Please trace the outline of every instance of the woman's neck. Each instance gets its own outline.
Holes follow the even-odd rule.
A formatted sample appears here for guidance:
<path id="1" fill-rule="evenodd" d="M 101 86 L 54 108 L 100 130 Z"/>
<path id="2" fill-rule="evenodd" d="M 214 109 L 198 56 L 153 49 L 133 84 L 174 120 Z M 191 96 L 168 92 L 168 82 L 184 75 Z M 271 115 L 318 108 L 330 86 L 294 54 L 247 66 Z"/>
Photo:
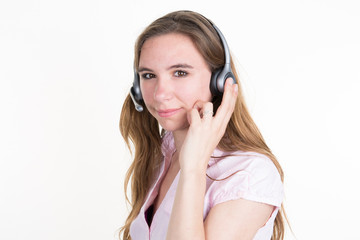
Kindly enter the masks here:
<path id="1" fill-rule="evenodd" d="M 188 131 L 188 128 L 184 128 L 186 129 L 177 130 L 172 132 L 173 134 L 175 147 L 177 152 L 180 152 L 182 145 L 185 139 L 186 135 Z"/>

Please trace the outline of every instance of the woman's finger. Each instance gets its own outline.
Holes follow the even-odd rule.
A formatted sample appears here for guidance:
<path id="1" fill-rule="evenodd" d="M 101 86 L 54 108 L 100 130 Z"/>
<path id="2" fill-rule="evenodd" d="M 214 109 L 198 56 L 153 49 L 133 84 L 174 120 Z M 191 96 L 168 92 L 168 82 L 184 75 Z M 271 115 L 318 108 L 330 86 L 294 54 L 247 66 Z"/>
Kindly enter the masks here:
<path id="1" fill-rule="evenodd" d="M 215 117 L 219 122 L 226 123 L 228 122 L 231 116 L 234 109 L 238 91 L 238 87 L 237 84 L 233 84 L 233 81 L 230 77 L 226 80 L 224 92 L 221 104 L 218 109 Z"/>
<path id="2" fill-rule="evenodd" d="M 213 117 L 213 106 L 212 102 L 207 102 L 203 104 L 203 107 L 200 112 L 201 119 L 205 122 L 209 122 Z"/>
<path id="3" fill-rule="evenodd" d="M 206 102 L 199 100 L 197 101 L 196 101 L 193 107 L 193 108 L 198 110 L 199 113 L 201 113 L 202 109 L 203 109 Z"/>
<path id="4" fill-rule="evenodd" d="M 232 110 L 232 106 L 236 103 L 235 102 L 237 95 L 237 89 L 238 85 L 237 84 L 233 84 L 233 80 L 230 78 L 228 78 L 226 82 L 225 91 L 223 97 L 222 104 L 223 102 L 225 106 L 229 108 L 226 110 Z"/>
<path id="5" fill-rule="evenodd" d="M 201 113 L 202 119 L 211 119 L 213 116 L 214 112 L 210 109 L 208 110 L 203 111 L 202 115 Z"/>
<path id="6" fill-rule="evenodd" d="M 211 102 L 204 102 L 199 100 L 195 103 L 193 108 L 197 109 L 200 115 L 200 118 L 203 118 L 205 116 L 213 116 L 213 103 Z"/>
<path id="7" fill-rule="evenodd" d="M 197 109 L 195 108 L 194 108 L 190 110 L 187 115 L 189 124 L 192 125 L 198 125 L 201 121 L 200 115 Z"/>

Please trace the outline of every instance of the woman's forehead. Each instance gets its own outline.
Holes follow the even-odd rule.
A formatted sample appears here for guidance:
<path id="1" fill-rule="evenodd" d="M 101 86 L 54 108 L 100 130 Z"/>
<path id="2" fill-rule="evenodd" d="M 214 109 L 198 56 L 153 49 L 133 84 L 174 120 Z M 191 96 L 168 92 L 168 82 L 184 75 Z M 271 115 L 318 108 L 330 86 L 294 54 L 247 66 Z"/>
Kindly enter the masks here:
<path id="1" fill-rule="evenodd" d="M 139 68 L 146 67 L 151 67 L 148 65 L 152 65 L 161 63 L 167 66 L 182 63 L 192 65 L 203 64 L 205 61 L 192 40 L 189 36 L 183 34 L 177 33 L 171 33 L 149 38 L 143 45 L 140 54 L 139 64 Z"/>

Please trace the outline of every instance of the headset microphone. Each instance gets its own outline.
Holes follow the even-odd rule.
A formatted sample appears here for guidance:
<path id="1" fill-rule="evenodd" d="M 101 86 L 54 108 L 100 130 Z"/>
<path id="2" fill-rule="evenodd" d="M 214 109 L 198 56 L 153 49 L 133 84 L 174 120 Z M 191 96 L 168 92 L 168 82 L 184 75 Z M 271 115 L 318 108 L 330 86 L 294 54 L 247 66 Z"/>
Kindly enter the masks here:
<path id="1" fill-rule="evenodd" d="M 137 100 L 135 98 L 134 93 L 133 95 L 132 91 L 130 91 L 130 95 L 133 102 L 135 106 L 135 108 L 138 112 L 142 112 L 143 110 L 143 106 L 137 102 Z"/>

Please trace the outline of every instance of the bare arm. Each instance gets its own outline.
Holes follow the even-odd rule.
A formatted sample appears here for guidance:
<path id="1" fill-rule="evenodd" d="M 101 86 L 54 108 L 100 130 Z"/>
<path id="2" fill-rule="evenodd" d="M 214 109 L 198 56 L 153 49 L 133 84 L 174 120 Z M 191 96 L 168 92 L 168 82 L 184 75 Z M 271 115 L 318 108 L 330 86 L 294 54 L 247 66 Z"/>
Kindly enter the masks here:
<path id="1" fill-rule="evenodd" d="M 205 235 L 207 240 L 215 240 L 224 239 L 249 240 L 253 239 L 258 229 L 264 226 L 274 210 L 274 206 L 243 199 L 236 200 L 225 202 L 217 205 L 211 209 L 205 221 Z"/>
<path id="2" fill-rule="evenodd" d="M 168 229 L 167 238 L 169 240 L 189 239 L 196 240 L 198 239 L 205 240 L 205 233 L 203 219 L 203 210 L 206 180 L 202 173 L 186 173 L 181 171 L 175 198 Z"/>

